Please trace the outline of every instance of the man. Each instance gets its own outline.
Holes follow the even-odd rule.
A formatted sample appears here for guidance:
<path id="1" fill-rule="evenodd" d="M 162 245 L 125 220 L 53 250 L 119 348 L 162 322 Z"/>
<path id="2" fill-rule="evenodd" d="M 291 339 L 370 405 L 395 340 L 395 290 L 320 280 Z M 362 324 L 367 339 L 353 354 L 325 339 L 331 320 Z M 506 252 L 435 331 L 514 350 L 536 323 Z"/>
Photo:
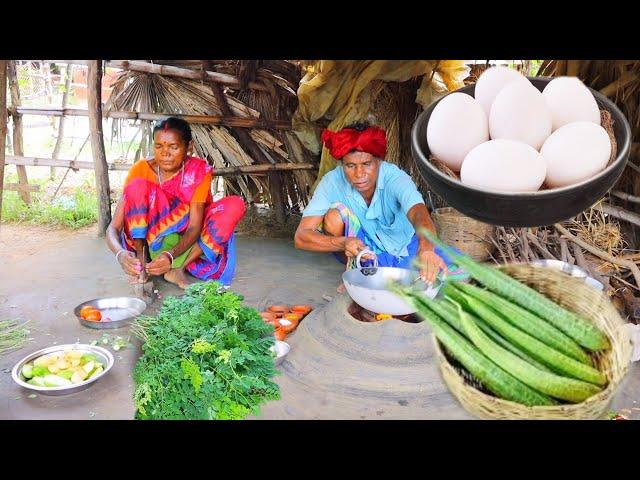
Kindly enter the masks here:
<path id="1" fill-rule="evenodd" d="M 357 124 L 335 132 L 323 130 L 322 141 L 333 157 L 340 161 L 338 166 L 323 177 L 306 209 L 295 235 L 295 248 L 319 252 L 334 252 L 348 268 L 355 266 L 354 258 L 367 247 L 377 255 L 379 266 L 410 268 L 415 258 L 419 262 L 421 278 L 430 283 L 434 282 L 439 271 L 448 272 L 448 259 L 424 237 L 415 234 L 420 226 L 435 232 L 435 228 L 423 199 L 409 175 L 394 165 L 384 161 L 387 145 L 385 132 L 379 127 Z"/>

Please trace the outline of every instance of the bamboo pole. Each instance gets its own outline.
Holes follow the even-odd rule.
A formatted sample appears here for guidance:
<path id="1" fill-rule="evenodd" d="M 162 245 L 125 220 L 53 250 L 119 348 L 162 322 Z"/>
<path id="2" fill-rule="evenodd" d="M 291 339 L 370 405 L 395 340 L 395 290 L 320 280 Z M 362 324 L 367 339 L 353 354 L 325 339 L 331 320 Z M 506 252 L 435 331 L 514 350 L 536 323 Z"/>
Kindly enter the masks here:
<path id="1" fill-rule="evenodd" d="M 235 88 L 240 88 L 240 83 L 239 79 L 231 75 L 217 72 L 192 70 L 168 65 L 160 65 L 139 61 L 117 60 L 107 62 L 106 66 L 119 69 L 147 73 L 159 74 L 164 76 L 184 78 L 213 82 Z M 248 83 L 248 88 L 256 90 L 269 91 L 267 86 L 258 82 L 253 81 Z"/>
<path id="2" fill-rule="evenodd" d="M 270 172 L 274 171 L 279 172 L 283 171 L 306 170 L 316 170 L 318 166 L 308 163 L 287 163 L 283 164 L 255 165 L 232 167 L 222 168 L 214 170 L 214 175 L 219 176 L 229 176 L 246 174 L 250 174 Z"/>
<path id="3" fill-rule="evenodd" d="M 249 175 L 254 174 L 263 174 L 271 172 L 303 170 L 317 170 L 317 165 L 310 163 L 282 163 L 278 164 L 272 164 L 250 165 L 215 169 L 214 175 L 219 176 Z M 36 166 L 50 166 L 68 168 L 75 170 L 84 169 L 94 169 L 94 162 L 63 159 L 55 159 L 39 157 L 22 157 L 7 155 L 5 158 L 5 164 Z M 107 169 L 113 171 L 128 171 L 132 165 L 123 163 L 107 163 Z"/>
<path id="4" fill-rule="evenodd" d="M 36 192 L 40 191 L 40 185 L 24 185 L 17 183 L 9 183 L 4 186 L 5 191 L 22 191 L 24 190 Z"/>
<path id="5" fill-rule="evenodd" d="M 0 223 L 1 225 L 2 204 L 4 181 L 5 149 L 7 129 L 6 89 L 7 81 L 7 60 L 0 60 Z"/>
<path id="6" fill-rule="evenodd" d="M 144 112 L 118 111 L 103 111 L 103 117 L 108 118 L 128 119 L 137 120 L 161 120 L 171 117 L 181 118 L 190 123 L 202 124 L 221 125 L 232 127 L 249 128 L 273 129 L 280 130 L 292 130 L 291 122 L 287 121 L 261 119 L 253 117 L 237 117 L 232 114 L 223 116 L 171 114 Z M 12 114 L 54 116 L 58 117 L 69 116 L 89 116 L 89 111 L 83 109 L 47 107 L 21 107 L 14 109 L 10 109 Z"/>
<path id="7" fill-rule="evenodd" d="M 58 133 L 52 156 L 53 159 L 57 159 L 64 139 L 65 121 L 66 118 L 63 114 L 60 118 L 58 126 Z M 64 90 L 62 100 L 62 108 L 65 109 L 67 105 L 69 92 L 71 85 L 73 65 L 70 64 L 66 66 Z M 51 167 L 51 172 L 52 180 L 55 175 L 55 167 Z"/>
<path id="8" fill-rule="evenodd" d="M 19 85 L 17 79 L 17 69 L 15 60 L 7 61 L 7 76 L 11 97 L 11 103 L 13 108 L 21 106 Z M 13 116 L 13 151 L 16 156 L 24 156 L 23 141 L 23 130 L 22 117 L 20 114 Z M 17 166 L 17 172 L 20 185 L 28 185 L 28 178 L 25 166 Z M 22 200 L 25 204 L 31 204 L 31 197 L 28 190 L 21 190 L 19 193 Z"/>
<path id="9" fill-rule="evenodd" d="M 102 81 L 102 60 L 94 60 L 89 64 L 87 81 L 88 93 L 88 100 L 89 120 L 91 136 L 91 147 L 94 160 L 94 167 L 99 204 L 98 205 L 98 232 L 99 236 L 104 236 L 107 228 L 111 220 L 111 208 L 108 169 L 104 145 L 102 119 L 101 85 Z"/>

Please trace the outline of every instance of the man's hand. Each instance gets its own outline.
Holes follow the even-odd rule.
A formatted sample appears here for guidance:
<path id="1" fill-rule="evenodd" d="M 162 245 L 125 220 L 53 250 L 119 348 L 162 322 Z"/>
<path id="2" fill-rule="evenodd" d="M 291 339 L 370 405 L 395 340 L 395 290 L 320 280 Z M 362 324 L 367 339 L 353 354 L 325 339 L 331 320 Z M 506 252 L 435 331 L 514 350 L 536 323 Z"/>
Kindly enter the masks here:
<path id="1" fill-rule="evenodd" d="M 363 250 L 368 247 L 358 238 L 354 237 L 347 237 L 345 241 L 344 252 L 347 257 L 356 257 Z"/>
<path id="2" fill-rule="evenodd" d="M 168 272 L 171 268 L 172 263 L 169 255 L 164 254 L 160 254 L 156 259 L 146 265 L 146 270 L 149 274 L 154 275 L 161 275 Z"/>
<path id="3" fill-rule="evenodd" d="M 417 253 L 420 270 L 420 275 L 423 280 L 429 284 L 433 284 L 439 271 L 443 269 L 445 273 L 448 273 L 448 269 L 443 259 L 432 250 L 424 250 Z"/>

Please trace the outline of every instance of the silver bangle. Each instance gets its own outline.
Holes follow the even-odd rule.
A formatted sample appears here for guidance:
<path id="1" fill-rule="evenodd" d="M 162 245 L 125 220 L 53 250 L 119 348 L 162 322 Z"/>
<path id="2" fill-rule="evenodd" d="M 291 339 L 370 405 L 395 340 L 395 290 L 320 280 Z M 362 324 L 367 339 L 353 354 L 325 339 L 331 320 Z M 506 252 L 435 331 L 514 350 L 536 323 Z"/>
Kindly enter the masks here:
<path id="1" fill-rule="evenodd" d="M 128 250 L 121 248 L 115 255 L 116 261 L 120 262 L 119 261 L 119 255 L 123 252 L 128 252 Z"/>
<path id="2" fill-rule="evenodd" d="M 165 254 L 166 254 L 170 257 L 171 261 L 171 266 L 173 266 L 174 258 L 174 257 L 168 250 L 166 251 L 161 252 Z"/>

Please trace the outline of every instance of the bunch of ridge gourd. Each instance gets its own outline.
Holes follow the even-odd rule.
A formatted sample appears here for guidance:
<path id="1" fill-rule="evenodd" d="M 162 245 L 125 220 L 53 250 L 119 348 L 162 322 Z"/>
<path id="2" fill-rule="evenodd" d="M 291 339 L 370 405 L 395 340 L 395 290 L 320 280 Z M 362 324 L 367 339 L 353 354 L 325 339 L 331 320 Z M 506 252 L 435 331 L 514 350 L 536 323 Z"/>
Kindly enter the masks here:
<path id="1" fill-rule="evenodd" d="M 475 86 L 475 97 L 457 91 L 444 97 L 434 108 L 427 127 L 427 140 L 431 154 L 454 172 L 459 173 L 462 184 L 482 190 L 517 193 L 538 191 L 544 185 L 550 189 L 571 186 L 589 179 L 605 169 L 611 156 L 612 146 L 608 133 L 601 125 L 600 111 L 592 92 L 576 77 L 558 77 L 549 82 L 541 93 L 525 76 L 515 70 L 504 67 L 493 67 L 486 70 L 479 78 Z"/>

